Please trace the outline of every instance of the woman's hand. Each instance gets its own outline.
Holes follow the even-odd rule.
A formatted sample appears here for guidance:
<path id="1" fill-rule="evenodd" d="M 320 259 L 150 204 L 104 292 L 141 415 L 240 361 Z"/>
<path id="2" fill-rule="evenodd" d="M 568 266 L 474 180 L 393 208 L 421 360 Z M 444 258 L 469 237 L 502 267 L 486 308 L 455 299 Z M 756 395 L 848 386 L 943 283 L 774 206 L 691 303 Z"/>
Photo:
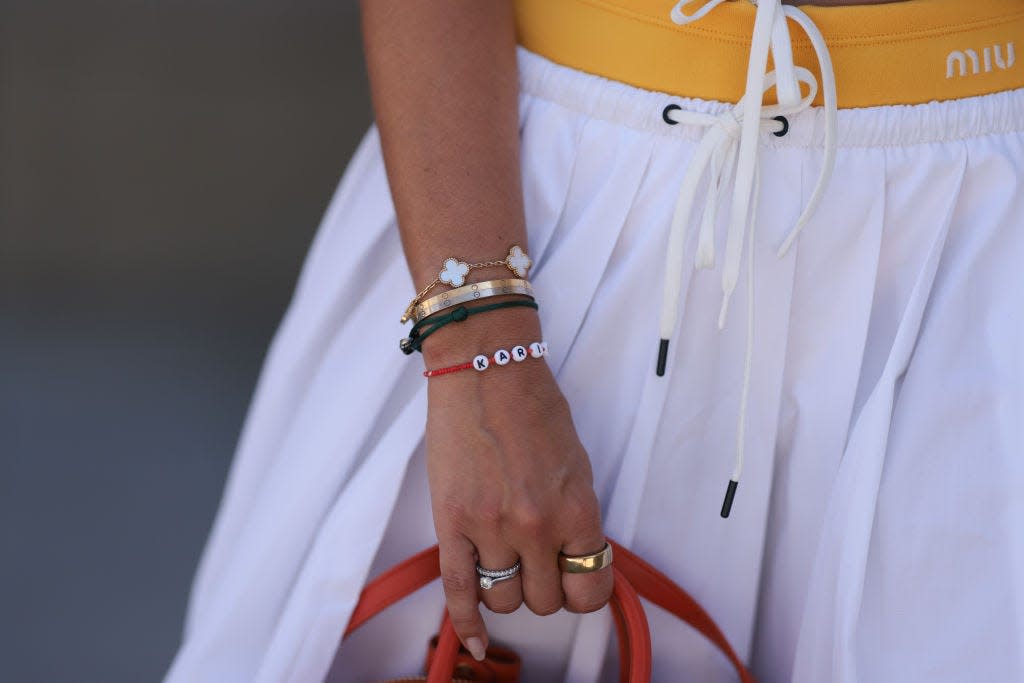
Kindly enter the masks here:
<path id="1" fill-rule="evenodd" d="M 509 613 L 524 603 L 535 613 L 547 616 L 563 607 L 576 612 L 591 612 L 603 606 L 611 595 L 613 579 L 609 568 L 587 574 L 561 574 L 557 563 L 559 550 L 573 556 L 601 551 L 605 543 L 589 459 L 576 433 L 568 406 L 544 357 L 531 358 L 479 372 L 471 369 L 430 379 L 426 439 L 428 472 L 434 520 L 440 548 L 441 573 L 451 621 L 461 640 L 477 659 L 482 659 L 488 638 L 477 604 L 480 599 L 494 612 Z M 507 334 L 489 334 L 499 342 L 479 342 L 475 351 L 452 354 L 443 344 L 423 352 L 430 369 L 468 357 L 541 339 L 535 314 L 518 314 L 523 322 Z M 475 564 L 491 569 L 510 568 L 518 559 L 522 564 L 520 575 L 480 590 Z M 520 340 L 501 344 L 502 337 Z"/>

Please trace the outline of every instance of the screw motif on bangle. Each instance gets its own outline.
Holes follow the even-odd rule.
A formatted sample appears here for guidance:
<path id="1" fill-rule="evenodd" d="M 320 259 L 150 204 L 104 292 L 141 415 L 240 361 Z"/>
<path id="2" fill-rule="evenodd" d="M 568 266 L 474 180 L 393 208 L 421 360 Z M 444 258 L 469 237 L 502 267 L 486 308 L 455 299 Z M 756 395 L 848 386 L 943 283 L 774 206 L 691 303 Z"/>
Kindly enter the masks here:
<path id="1" fill-rule="evenodd" d="M 527 280 L 509 278 L 484 281 L 471 284 L 445 291 L 420 302 L 412 309 L 411 320 L 415 323 L 433 314 L 455 305 L 485 298 L 507 294 L 525 295 L 533 299 L 534 293 L 532 287 Z"/>

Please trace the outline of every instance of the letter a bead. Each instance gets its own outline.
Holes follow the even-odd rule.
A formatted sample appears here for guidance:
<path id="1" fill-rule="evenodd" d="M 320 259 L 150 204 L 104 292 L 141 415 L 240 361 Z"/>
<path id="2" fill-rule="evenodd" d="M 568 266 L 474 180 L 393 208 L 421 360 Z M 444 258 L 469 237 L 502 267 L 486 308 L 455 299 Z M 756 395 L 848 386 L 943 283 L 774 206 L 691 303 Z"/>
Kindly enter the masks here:
<path id="1" fill-rule="evenodd" d="M 518 345 L 512 348 L 512 357 L 516 362 L 520 362 L 526 359 L 528 354 L 524 346 Z"/>
<path id="2" fill-rule="evenodd" d="M 489 360 L 487 356 L 481 354 L 474 357 L 474 368 L 479 371 L 482 371 L 488 368 L 489 364 Z"/>
<path id="3" fill-rule="evenodd" d="M 511 359 L 509 352 L 503 349 L 500 349 L 494 353 L 494 360 L 497 364 L 502 366 L 508 364 Z"/>

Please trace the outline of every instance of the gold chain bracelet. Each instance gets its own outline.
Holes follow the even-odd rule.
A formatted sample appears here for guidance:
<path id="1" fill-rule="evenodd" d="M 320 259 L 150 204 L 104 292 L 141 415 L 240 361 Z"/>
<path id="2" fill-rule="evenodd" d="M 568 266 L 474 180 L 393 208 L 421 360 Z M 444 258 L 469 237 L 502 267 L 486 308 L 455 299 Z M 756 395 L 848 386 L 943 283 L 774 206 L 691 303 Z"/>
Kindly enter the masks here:
<path id="1" fill-rule="evenodd" d="M 504 265 L 520 278 L 526 278 L 528 270 L 532 263 L 530 257 L 517 245 L 513 245 L 508 254 L 503 260 L 495 260 L 477 263 L 467 263 L 451 257 L 444 260 L 442 269 L 437 278 L 421 290 L 410 303 L 399 322 L 405 323 L 412 317 L 414 309 L 422 298 L 435 286 L 440 283 L 445 283 L 457 288 L 462 286 L 465 282 L 465 278 L 471 269 L 484 267 Z"/>

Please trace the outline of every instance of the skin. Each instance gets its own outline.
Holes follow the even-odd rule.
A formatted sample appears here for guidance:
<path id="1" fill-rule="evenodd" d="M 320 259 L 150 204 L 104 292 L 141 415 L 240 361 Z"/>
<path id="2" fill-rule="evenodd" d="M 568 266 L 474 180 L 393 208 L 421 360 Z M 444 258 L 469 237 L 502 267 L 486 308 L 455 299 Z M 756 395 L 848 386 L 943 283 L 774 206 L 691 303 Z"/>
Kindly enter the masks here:
<path id="1" fill-rule="evenodd" d="M 543 616 L 563 608 L 586 613 L 601 608 L 612 595 L 611 569 L 586 574 L 561 574 L 556 563 L 559 550 L 573 556 L 600 551 L 605 541 L 588 455 L 580 442 L 567 403 L 545 359 L 528 359 L 511 367 L 455 373 L 428 380 L 427 463 L 433 518 L 440 548 L 442 579 L 451 620 L 463 644 L 480 660 L 489 641 L 478 603 L 496 612 L 509 613 L 523 605 Z M 362 0 L 362 26 L 372 99 L 405 258 L 418 292 L 435 278 L 443 259 L 452 255 L 468 262 L 501 259 L 515 243 L 530 253 L 523 210 L 518 136 L 518 82 L 513 11 L 511 2 L 468 0 Z M 488 312 L 442 328 L 423 343 L 425 369 L 460 363 L 480 353 L 543 339 L 538 312 L 523 306 Z M 474 566 L 509 567 L 519 558 L 523 564 L 520 575 L 482 592 Z M 470 270 L 467 283 L 511 276 L 500 266 Z M 817 5 L 868 4 L 860 0 L 816 0 Z"/>
<path id="2" fill-rule="evenodd" d="M 497 612 L 512 612 L 524 602 L 537 614 L 550 614 L 564 607 L 579 612 L 596 610 L 608 601 L 613 584 L 610 569 L 583 575 L 561 575 L 556 553 L 583 554 L 599 551 L 604 545 L 598 502 L 592 487 L 590 462 L 574 428 L 568 405 L 544 359 L 530 358 L 514 366 L 480 372 L 466 371 L 429 379 L 426 451 L 434 521 L 441 553 L 442 580 L 453 625 L 465 646 L 480 659 L 488 641 L 478 602 Z M 529 253 L 522 200 L 518 144 L 518 84 L 512 4 L 469 0 L 364 0 L 362 17 L 372 97 L 405 256 L 418 291 L 434 279 L 444 258 L 453 255 L 469 262 L 501 259 L 515 243 Z M 538 312 L 523 306 L 484 313 L 441 329 L 423 344 L 424 367 L 434 368 L 461 362 L 482 352 L 543 339 Z M 523 562 L 520 576 L 480 591 L 474 564 L 490 568 L 510 567 L 518 558 Z M 471 270 L 467 282 L 511 276 L 502 266 Z"/>

